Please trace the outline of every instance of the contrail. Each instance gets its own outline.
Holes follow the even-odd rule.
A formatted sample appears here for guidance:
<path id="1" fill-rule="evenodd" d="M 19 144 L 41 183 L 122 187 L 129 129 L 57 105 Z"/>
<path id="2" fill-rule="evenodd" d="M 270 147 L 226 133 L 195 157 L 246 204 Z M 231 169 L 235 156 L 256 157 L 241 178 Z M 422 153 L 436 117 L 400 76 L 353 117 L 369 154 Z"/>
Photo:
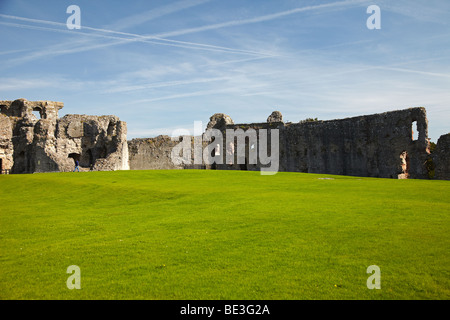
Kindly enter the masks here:
<path id="1" fill-rule="evenodd" d="M 227 27 L 240 26 L 240 25 L 256 23 L 268 21 L 276 19 L 290 15 L 303 12 L 316 10 L 328 8 L 339 7 L 350 5 L 353 5 L 367 1 L 365 0 L 347 0 L 343 1 L 325 4 L 320 5 L 297 8 L 281 12 L 266 15 L 247 19 L 229 21 L 215 24 L 192 28 L 157 34 L 156 36 L 165 38 L 168 37 L 183 35 L 187 34 L 200 32 L 222 28 Z"/>
<path id="2" fill-rule="evenodd" d="M 186 9 L 200 5 L 210 1 L 211 0 L 184 0 L 180 1 L 147 11 L 123 18 L 110 25 L 108 28 L 119 30 L 135 26 L 160 17 L 180 11 Z"/>
<path id="3" fill-rule="evenodd" d="M 88 30 L 96 33 L 76 32 L 76 34 L 106 38 L 121 41 L 100 45 L 103 47 L 110 45 L 119 45 L 123 43 L 135 41 L 158 45 L 162 45 L 192 49 L 226 52 L 236 54 L 248 54 L 263 57 L 275 57 L 276 55 L 268 53 L 251 51 L 225 47 L 183 41 L 166 39 L 168 37 L 187 34 L 228 27 L 274 20 L 282 17 L 298 13 L 329 8 L 342 7 L 350 5 L 354 5 L 366 1 L 364 0 L 347 0 L 337 2 L 319 5 L 303 7 L 247 19 L 230 21 L 201 27 L 180 30 L 154 35 L 141 35 L 86 26 L 82 26 L 82 30 Z M 58 22 L 34 19 L 2 14 L 0 14 L 0 17 L 39 24 L 44 24 L 66 28 L 66 24 Z M 56 32 L 75 32 L 71 30 L 64 30 L 4 22 L 0 22 L 0 24 L 16 27 Z M 177 3 L 182 5 L 177 8 L 181 9 L 201 3 L 206 0 L 191 1 Z M 172 12 L 178 11 L 174 5 L 173 7 L 167 7 L 159 12 L 159 16 Z M 99 44 L 94 46 L 88 47 L 84 50 L 81 48 L 71 49 L 75 52 L 89 50 L 89 48 L 98 48 Z M 59 53 L 70 53 L 70 50 L 66 50 Z M 154 11 L 152 15 L 156 16 L 158 12 Z M 153 18 L 147 17 L 147 21 Z M 141 21 L 144 21 L 143 15 Z"/>
<path id="4" fill-rule="evenodd" d="M 271 54 L 225 47 L 191 42 L 167 39 L 151 35 L 146 35 L 146 36 L 135 34 L 98 28 L 95 28 L 86 26 L 82 26 L 82 30 L 88 30 L 97 32 L 118 35 L 114 36 L 92 33 L 81 32 L 77 31 L 78 34 L 97 37 L 101 37 L 109 39 L 122 40 L 126 42 L 136 41 L 153 44 L 170 46 L 194 49 L 214 51 L 220 51 L 241 54 L 246 54 L 266 56 L 273 56 Z M 15 16 L 0 14 L 0 17 L 27 22 L 44 24 L 61 27 L 65 29 L 57 29 L 13 23 L 11 23 L 0 21 L 0 24 L 16 27 L 47 31 L 69 33 L 75 33 L 71 30 L 66 30 L 66 24 L 57 22 L 27 18 Z M 127 38 L 121 37 L 117 37 L 120 36 L 124 36 Z M 113 43 L 117 45 L 121 43 Z"/>
<path id="5" fill-rule="evenodd" d="M 196 43 L 165 39 L 165 38 L 175 36 L 222 28 L 269 21 L 293 14 L 309 11 L 352 5 L 364 2 L 366 0 L 347 0 L 319 5 L 303 7 L 266 15 L 261 16 L 248 19 L 228 21 L 226 22 L 198 27 L 179 30 L 153 35 L 139 35 L 135 34 L 90 27 L 86 26 L 82 26 L 83 29 L 99 32 L 110 33 L 136 38 L 140 38 L 142 40 L 157 40 L 163 42 L 168 42 L 185 46 L 189 46 L 200 47 L 223 50 L 232 52 L 253 54 L 271 56 L 270 54 L 249 51 L 217 46 Z M 33 19 L 0 14 L 1 17 L 36 23 L 41 23 L 67 27 L 64 23 Z M 170 9 L 165 10 L 170 12 Z"/>

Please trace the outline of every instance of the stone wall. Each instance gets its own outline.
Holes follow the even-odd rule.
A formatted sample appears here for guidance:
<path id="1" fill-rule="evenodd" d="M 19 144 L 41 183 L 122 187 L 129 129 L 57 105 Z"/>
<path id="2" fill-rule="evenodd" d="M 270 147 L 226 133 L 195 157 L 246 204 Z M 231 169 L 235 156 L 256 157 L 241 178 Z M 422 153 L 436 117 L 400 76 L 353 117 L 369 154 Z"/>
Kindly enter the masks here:
<path id="1" fill-rule="evenodd" d="M 429 155 L 428 123 L 425 108 L 411 108 L 408 109 L 336 120 L 322 121 L 315 119 L 310 119 L 296 123 L 283 123 L 281 112 L 275 111 L 269 117 L 266 123 L 234 124 L 229 116 L 224 115 L 227 121 L 221 121 L 217 118 L 223 114 L 213 115 L 214 121 L 207 127 L 220 129 L 224 138 L 222 153 L 227 153 L 225 145 L 226 129 L 243 130 L 253 129 L 258 132 L 262 129 L 279 129 L 279 171 L 299 172 L 389 178 L 429 178 L 429 169 L 425 164 Z M 246 159 L 245 164 L 237 164 L 236 157 L 233 165 L 218 165 L 216 169 L 259 170 L 262 166 L 259 160 L 256 165 Z M 442 168 L 446 162 L 448 168 L 448 157 L 440 155 L 436 160 L 438 166 Z M 443 179 L 445 174 L 437 173 L 436 178 Z M 446 148 L 443 140 L 438 151 Z M 246 144 L 246 157 L 249 157 L 249 148 Z M 448 154 L 448 151 L 442 151 L 441 154 Z M 234 149 L 238 147 L 235 142 Z"/>
<path id="2" fill-rule="evenodd" d="M 8 172 L 13 164 L 13 155 L 14 151 L 12 141 L 12 128 L 11 123 L 8 117 L 0 113 L 0 174 Z"/>
<path id="3" fill-rule="evenodd" d="M 435 148 L 431 156 L 433 161 L 433 165 L 435 170 L 434 178 L 437 179 L 450 180 L 450 133 L 443 135 L 439 138 Z"/>
<path id="4" fill-rule="evenodd" d="M 388 178 L 398 178 L 401 174 L 414 178 L 427 178 L 427 172 L 423 164 L 428 154 L 427 125 L 426 113 L 424 108 L 415 108 L 379 114 L 327 121 L 312 121 L 288 125 L 283 130 L 280 138 L 284 154 L 282 158 L 283 171 L 297 171 L 313 173 L 327 173 L 331 174 Z M 414 140 L 412 134 L 413 122 L 417 122 L 418 131 L 418 138 Z M 406 153 L 406 167 L 402 166 L 401 155 Z"/>
<path id="5" fill-rule="evenodd" d="M 183 165 L 175 165 L 171 159 L 171 151 L 180 141 L 172 141 L 169 136 L 161 135 L 154 138 L 134 139 L 128 142 L 130 170 L 169 169 L 183 169 Z"/>

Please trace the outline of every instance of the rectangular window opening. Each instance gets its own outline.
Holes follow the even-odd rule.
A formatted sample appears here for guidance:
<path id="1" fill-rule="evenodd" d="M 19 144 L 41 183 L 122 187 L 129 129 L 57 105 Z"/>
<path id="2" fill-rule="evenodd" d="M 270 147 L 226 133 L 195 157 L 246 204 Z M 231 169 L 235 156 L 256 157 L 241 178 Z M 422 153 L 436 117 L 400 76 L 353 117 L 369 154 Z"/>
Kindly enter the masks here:
<path id="1" fill-rule="evenodd" d="M 412 130 L 411 128 L 412 136 L 412 140 L 414 141 L 418 139 L 418 132 L 417 121 L 413 121 L 412 124 Z"/>

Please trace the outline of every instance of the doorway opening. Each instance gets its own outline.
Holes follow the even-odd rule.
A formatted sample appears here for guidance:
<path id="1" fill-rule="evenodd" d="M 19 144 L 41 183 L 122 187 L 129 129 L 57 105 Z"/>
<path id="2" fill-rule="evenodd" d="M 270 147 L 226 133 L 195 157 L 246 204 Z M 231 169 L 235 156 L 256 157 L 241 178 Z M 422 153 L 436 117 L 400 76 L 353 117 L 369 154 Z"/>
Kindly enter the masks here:
<path id="1" fill-rule="evenodd" d="M 401 164 L 400 162 L 401 169 L 401 173 L 398 175 L 398 179 L 408 179 L 409 177 L 409 173 L 410 161 L 409 156 L 407 151 L 403 151 L 400 155 Z"/>

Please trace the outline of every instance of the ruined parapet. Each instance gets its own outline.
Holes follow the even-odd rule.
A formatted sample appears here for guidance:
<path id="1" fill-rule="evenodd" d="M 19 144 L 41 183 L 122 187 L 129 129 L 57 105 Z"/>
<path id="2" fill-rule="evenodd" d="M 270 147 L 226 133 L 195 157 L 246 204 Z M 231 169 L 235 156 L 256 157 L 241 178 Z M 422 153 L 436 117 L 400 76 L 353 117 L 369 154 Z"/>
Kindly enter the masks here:
<path id="1" fill-rule="evenodd" d="M 2 106 L 1 112 L 7 116 L 11 117 L 24 118 L 28 118 L 34 121 L 41 119 L 51 119 L 56 120 L 58 117 L 58 111 L 64 107 L 64 104 L 61 102 L 49 101 L 29 101 L 25 99 L 21 98 L 13 101 L 0 101 L 0 106 Z"/>
<path id="2" fill-rule="evenodd" d="M 116 116 L 101 116 L 67 115 L 61 119 L 58 118 L 58 111 L 63 107 L 63 103 L 50 101 L 29 101 L 25 99 L 19 99 L 14 101 L 0 101 L 1 113 L 10 122 L 10 129 L 4 129 L 11 134 L 7 140 L 12 146 L 12 161 L 8 161 L 12 173 L 24 173 L 62 171 L 70 171 L 74 169 L 75 160 L 79 160 L 82 170 L 128 170 L 128 147 L 126 139 L 126 123 L 121 121 Z"/>
<path id="3" fill-rule="evenodd" d="M 439 138 L 435 148 L 431 156 L 433 161 L 434 169 L 434 179 L 450 180 L 450 133 L 447 134 L 443 135 Z"/>

